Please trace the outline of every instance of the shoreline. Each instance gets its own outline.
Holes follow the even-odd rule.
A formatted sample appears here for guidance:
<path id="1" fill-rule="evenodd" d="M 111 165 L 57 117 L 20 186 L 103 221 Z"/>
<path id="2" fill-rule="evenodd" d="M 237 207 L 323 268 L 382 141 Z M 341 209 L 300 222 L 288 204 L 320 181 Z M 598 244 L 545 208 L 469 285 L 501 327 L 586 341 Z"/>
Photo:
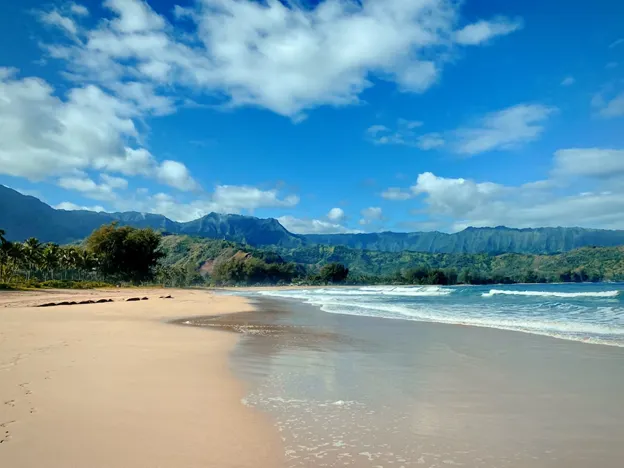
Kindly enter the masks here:
<path id="1" fill-rule="evenodd" d="M 314 305 L 277 298 L 260 298 L 257 313 L 200 319 L 194 324 L 246 333 L 233 356 L 235 372 L 256 385 L 248 397 L 248 404 L 272 415 L 282 433 L 290 467 L 315 467 L 321 458 L 326 466 L 356 466 L 360 468 L 407 465 L 442 466 L 451 465 L 494 467 L 584 468 L 592 463 L 611 468 L 619 467 L 622 459 L 623 409 L 618 403 L 624 385 L 622 348 L 584 345 L 577 342 L 494 329 L 421 322 L 406 323 L 378 318 L 323 313 Z"/>
<path id="2" fill-rule="evenodd" d="M 212 330 L 176 327 L 170 322 L 186 317 L 233 314 L 255 310 L 243 297 L 215 295 L 212 291 L 159 289 L 123 290 L 56 290 L 0 293 L 0 464 L 17 468 L 84 466 L 94 467 L 127 466 L 148 468 L 224 466 L 276 468 L 284 464 L 281 440 L 269 416 L 242 404 L 246 391 L 245 382 L 236 378 L 229 367 L 229 356 L 239 339 L 235 335 Z M 53 300 L 93 300 L 99 298 L 114 298 L 116 302 L 39 308 L 34 305 Z M 147 296 L 145 301 L 125 302 L 126 297 Z M 174 299 L 159 299 L 170 294 Z"/>
<path id="3" fill-rule="evenodd" d="M 262 291 L 278 293 L 280 291 L 304 291 L 316 289 L 351 289 L 351 286 L 336 287 L 331 285 L 322 287 L 279 287 L 265 288 L 257 287 L 220 289 L 235 296 L 257 299 L 262 298 L 277 300 L 292 301 L 296 303 L 304 304 L 322 310 L 326 313 L 334 315 L 346 315 L 357 317 L 380 319 L 415 323 L 457 326 L 511 333 L 519 333 L 530 336 L 552 339 L 559 341 L 572 342 L 584 345 L 588 345 L 624 349 L 624 342 L 612 338 L 619 336 L 616 332 L 613 336 L 595 336 L 591 330 L 586 331 L 583 337 L 579 331 L 577 336 L 564 329 L 538 329 L 529 321 L 526 325 L 501 318 L 501 321 L 488 323 L 488 319 L 467 317 L 461 321 L 461 315 L 457 315 L 455 319 L 442 317 L 438 319 L 406 315 L 384 315 L 351 312 L 347 311 L 328 311 L 323 308 L 324 306 L 316 302 L 309 297 L 293 297 L 285 295 L 259 295 Z M 611 300 L 617 300 L 616 296 L 604 297 Z M 516 296 L 509 294 L 501 297 Z M 609 335 L 605 330 L 602 335 Z M 492 300 L 488 297 L 485 301 Z M 378 310 L 383 312 L 383 307 Z M 446 288 L 454 288 L 452 285 Z M 558 299 L 555 295 L 552 299 Z M 370 310 L 376 310 L 370 306 Z"/>

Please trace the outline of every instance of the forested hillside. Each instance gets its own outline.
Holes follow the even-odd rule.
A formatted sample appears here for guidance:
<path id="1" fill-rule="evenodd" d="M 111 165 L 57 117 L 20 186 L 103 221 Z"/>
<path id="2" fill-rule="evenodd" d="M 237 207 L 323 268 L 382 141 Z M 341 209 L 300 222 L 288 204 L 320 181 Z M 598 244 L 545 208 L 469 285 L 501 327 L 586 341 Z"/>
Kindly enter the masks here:
<path id="1" fill-rule="evenodd" d="M 613 246 L 624 245 L 624 231 L 569 228 L 514 229 L 505 227 L 487 228 L 471 228 L 452 234 L 437 232 L 421 232 L 403 233 L 389 232 L 358 234 L 299 235 L 290 232 L 275 219 L 265 219 L 240 215 L 211 213 L 198 219 L 187 222 L 177 222 L 158 214 L 131 212 L 111 213 L 57 210 L 35 198 L 0 185 L 0 226 L 5 229 L 9 240 L 22 241 L 33 236 L 43 242 L 66 244 L 82 240 L 103 224 L 113 222 L 138 228 L 151 228 L 162 233 L 194 236 L 213 239 L 226 240 L 257 247 L 270 247 L 292 249 L 322 245 L 339 246 L 370 251 L 393 252 L 408 251 L 434 253 L 522 253 L 547 254 L 564 252 L 587 246 Z"/>
<path id="2" fill-rule="evenodd" d="M 624 247 L 584 248 L 561 254 L 551 255 L 505 254 L 500 255 L 478 254 L 436 254 L 413 252 L 385 252 L 358 250 L 339 246 L 314 246 L 292 249 L 257 249 L 229 242 L 179 236 L 166 236 L 162 243 L 166 265 L 191 272 L 203 270 L 204 274 L 209 274 L 215 266 L 231 260 L 242 268 L 247 261 L 249 269 L 268 268 L 257 263 L 254 259 L 260 260 L 264 265 L 272 265 L 274 269 L 284 269 L 301 278 L 319 271 L 325 265 L 332 263 L 344 264 L 350 271 L 349 277 L 352 281 L 373 282 L 415 282 L 409 278 L 418 269 L 422 282 L 433 270 L 443 270 L 450 283 L 534 282 L 624 280 Z"/>

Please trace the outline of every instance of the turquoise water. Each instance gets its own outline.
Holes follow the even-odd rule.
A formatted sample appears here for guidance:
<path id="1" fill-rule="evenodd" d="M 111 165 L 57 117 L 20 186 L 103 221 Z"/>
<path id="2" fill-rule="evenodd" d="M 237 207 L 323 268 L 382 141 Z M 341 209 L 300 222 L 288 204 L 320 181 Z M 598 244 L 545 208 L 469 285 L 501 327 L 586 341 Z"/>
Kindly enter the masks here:
<path id="1" fill-rule="evenodd" d="M 218 326 L 221 320 L 244 335 L 232 355 L 233 370 L 249 384 L 244 404 L 270 414 L 282 438 L 287 468 L 350 466 L 355 468 L 460 466 L 490 468 L 621 468 L 624 457 L 624 404 L 624 358 L 621 285 L 601 284 L 597 285 L 524 285 L 485 287 L 360 287 L 254 291 L 256 312 L 207 319 L 206 326 Z M 586 344 L 577 341 L 601 343 L 611 346 Z"/>
<path id="2" fill-rule="evenodd" d="M 417 321 L 434 322 L 503 329 L 584 342 L 624 347 L 624 283 L 599 283 L 595 284 L 534 284 L 442 287 L 438 286 L 390 286 L 306 288 L 287 290 L 270 290 L 253 293 L 261 296 L 292 299 L 318 306 L 326 313 Z"/>

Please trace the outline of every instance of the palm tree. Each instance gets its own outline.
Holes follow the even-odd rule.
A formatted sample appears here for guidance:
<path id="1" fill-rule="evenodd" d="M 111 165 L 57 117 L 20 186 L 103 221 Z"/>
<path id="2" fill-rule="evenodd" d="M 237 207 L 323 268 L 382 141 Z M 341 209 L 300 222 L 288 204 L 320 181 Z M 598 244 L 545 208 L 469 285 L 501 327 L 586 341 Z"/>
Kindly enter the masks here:
<path id="1" fill-rule="evenodd" d="M 23 248 L 25 256 L 26 261 L 28 265 L 27 275 L 27 279 L 29 280 L 33 271 L 40 269 L 41 263 L 42 249 L 42 245 L 38 239 L 32 237 L 23 242 Z"/>
<path id="2" fill-rule="evenodd" d="M 50 273 L 50 279 L 54 279 L 54 273 L 56 269 L 59 265 L 60 255 L 60 248 L 57 244 L 49 243 L 44 247 L 42 254 L 42 267 L 46 272 Z"/>
<path id="3" fill-rule="evenodd" d="M 67 279 L 67 272 L 74 272 L 77 268 L 78 263 L 79 259 L 79 253 L 77 247 L 62 247 L 60 253 L 60 264 L 64 271 L 64 278 L 62 279 Z"/>
<path id="4" fill-rule="evenodd" d="M 16 271 L 18 270 L 22 263 L 24 258 L 21 244 L 7 241 L 4 238 L 0 243 L 0 281 L 10 282 Z"/>
<path id="5" fill-rule="evenodd" d="M 0 229 L 0 243 L 5 243 L 6 241 L 5 237 L 6 233 L 4 230 Z"/>
<path id="6" fill-rule="evenodd" d="M 78 270 L 81 272 L 81 278 L 79 279 L 84 279 L 85 275 L 91 273 L 96 268 L 97 264 L 97 259 L 93 253 L 85 249 L 81 249 L 78 256 L 77 265 Z"/>

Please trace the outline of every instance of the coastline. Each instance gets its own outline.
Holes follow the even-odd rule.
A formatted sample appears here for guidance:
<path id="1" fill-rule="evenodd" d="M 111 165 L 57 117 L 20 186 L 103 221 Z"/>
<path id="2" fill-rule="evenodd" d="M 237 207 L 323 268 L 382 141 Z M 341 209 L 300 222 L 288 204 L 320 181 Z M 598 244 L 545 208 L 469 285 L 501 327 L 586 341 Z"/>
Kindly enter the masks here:
<path id="1" fill-rule="evenodd" d="M 272 415 L 283 437 L 289 467 L 328 466 L 353 466 L 359 468 L 408 465 L 441 466 L 452 465 L 521 468 L 580 468 L 596 464 L 603 467 L 619 467 L 624 453 L 621 442 L 624 431 L 624 408 L 619 403 L 624 384 L 624 349 L 504 330 L 439 323 L 390 320 L 382 318 L 325 313 L 313 305 L 280 298 L 253 299 L 261 312 L 200 319 L 189 325 L 216 327 L 246 334 L 233 353 L 233 369 L 246 380 L 255 383 L 246 403 Z"/>
<path id="2" fill-rule="evenodd" d="M 249 312 L 254 310 L 244 297 L 222 296 L 203 290 L 118 289 L 114 290 L 10 292 L 0 294 L 0 464 L 17 468 L 84 466 L 95 467 L 126 466 L 150 468 L 224 466 L 276 468 L 283 464 L 283 452 L 278 434 L 268 416 L 240 403 L 245 394 L 244 383 L 231 374 L 228 355 L 239 340 L 236 335 L 198 328 L 173 326 L 167 322 L 180 318 Z M 59 300 L 95 300 L 99 298 L 114 298 L 116 302 L 39 308 L 33 305 Z M 149 297 L 147 301 L 125 302 L 126 297 Z M 164 295 L 172 295 L 174 299 L 160 299 Z"/>

